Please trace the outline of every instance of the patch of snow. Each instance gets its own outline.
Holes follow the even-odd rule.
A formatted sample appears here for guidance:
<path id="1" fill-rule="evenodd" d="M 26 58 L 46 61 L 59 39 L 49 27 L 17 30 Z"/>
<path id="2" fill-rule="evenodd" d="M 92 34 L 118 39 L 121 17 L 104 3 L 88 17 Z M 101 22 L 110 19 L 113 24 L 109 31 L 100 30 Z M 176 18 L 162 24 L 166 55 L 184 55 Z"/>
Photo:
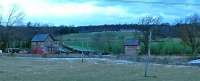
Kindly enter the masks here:
<path id="1" fill-rule="evenodd" d="M 188 62 L 188 64 L 200 64 L 200 59 L 196 59 L 198 60 L 193 60 Z"/>
<path id="2" fill-rule="evenodd" d="M 112 62 L 115 64 L 132 64 L 134 62 L 123 60 L 116 60 Z"/>
<path id="3" fill-rule="evenodd" d="M 133 62 L 125 60 L 114 60 L 103 58 L 83 58 L 84 60 L 90 63 L 98 64 L 103 63 L 120 64 L 133 64 Z M 18 58 L 25 59 L 29 59 L 39 61 L 63 61 L 74 62 L 82 60 L 82 58 L 45 58 L 31 57 L 16 57 Z"/>
<path id="4" fill-rule="evenodd" d="M 0 52 L 1 55 L 3 53 L 1 49 Z"/>

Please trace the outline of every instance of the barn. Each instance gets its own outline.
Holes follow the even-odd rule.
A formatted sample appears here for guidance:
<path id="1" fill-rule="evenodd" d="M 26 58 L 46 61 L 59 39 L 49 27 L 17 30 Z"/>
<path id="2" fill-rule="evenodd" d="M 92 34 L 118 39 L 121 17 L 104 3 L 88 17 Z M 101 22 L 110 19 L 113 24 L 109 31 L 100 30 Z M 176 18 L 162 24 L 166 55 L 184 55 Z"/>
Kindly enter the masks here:
<path id="1" fill-rule="evenodd" d="M 57 53 L 59 48 L 59 44 L 58 43 L 52 35 L 48 34 L 37 34 L 32 38 L 31 43 L 32 53 L 35 54 L 53 54 Z"/>
<path id="2" fill-rule="evenodd" d="M 138 55 L 139 45 L 139 40 L 133 39 L 129 39 L 125 41 L 124 45 L 125 55 L 135 55 L 133 56 L 137 55 L 136 56 Z"/>

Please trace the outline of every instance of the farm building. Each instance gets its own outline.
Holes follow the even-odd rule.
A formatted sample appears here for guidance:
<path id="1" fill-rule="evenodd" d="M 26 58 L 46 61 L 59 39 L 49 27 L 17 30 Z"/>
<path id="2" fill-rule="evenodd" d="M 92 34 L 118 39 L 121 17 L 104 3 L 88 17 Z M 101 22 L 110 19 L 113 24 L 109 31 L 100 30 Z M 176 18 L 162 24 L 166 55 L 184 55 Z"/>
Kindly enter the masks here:
<path id="1" fill-rule="evenodd" d="M 139 40 L 133 39 L 129 39 L 125 41 L 124 46 L 125 51 L 125 55 L 132 55 L 137 56 L 138 54 L 139 44 Z"/>
<path id="2" fill-rule="evenodd" d="M 58 53 L 59 45 L 58 43 L 53 36 L 49 34 L 36 34 L 32 39 L 31 41 L 32 53 L 37 54 L 55 54 L 57 51 Z"/>

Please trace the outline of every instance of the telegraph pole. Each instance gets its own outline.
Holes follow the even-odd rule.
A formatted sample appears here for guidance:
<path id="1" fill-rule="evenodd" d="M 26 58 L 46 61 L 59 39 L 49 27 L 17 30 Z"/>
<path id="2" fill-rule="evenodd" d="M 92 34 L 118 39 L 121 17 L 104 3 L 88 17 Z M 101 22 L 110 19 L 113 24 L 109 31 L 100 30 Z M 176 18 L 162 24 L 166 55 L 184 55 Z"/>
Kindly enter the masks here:
<path id="1" fill-rule="evenodd" d="M 82 59 L 81 60 L 82 64 L 84 62 L 83 59 L 84 61 L 83 57 L 84 59 L 83 47 L 83 40 L 82 42 L 82 46 L 81 50 L 82 48 L 81 55 Z"/>
<path id="2" fill-rule="evenodd" d="M 152 34 L 151 30 L 149 33 L 148 47 L 148 53 L 145 65 L 145 75 L 143 76 L 148 77 L 148 73 L 150 61 L 151 51 L 150 47 L 151 49 L 151 42 L 152 38 L 151 40 Z"/>

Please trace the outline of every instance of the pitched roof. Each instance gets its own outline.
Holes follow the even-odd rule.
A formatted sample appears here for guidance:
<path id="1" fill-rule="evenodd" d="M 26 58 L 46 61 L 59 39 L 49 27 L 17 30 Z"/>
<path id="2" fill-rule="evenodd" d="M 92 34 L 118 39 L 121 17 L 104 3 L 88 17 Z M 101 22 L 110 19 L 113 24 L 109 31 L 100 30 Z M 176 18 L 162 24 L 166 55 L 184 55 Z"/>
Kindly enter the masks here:
<path id="1" fill-rule="evenodd" d="M 124 45 L 127 46 L 138 46 L 139 44 L 139 40 L 133 39 L 129 39 L 125 41 Z"/>
<path id="2" fill-rule="evenodd" d="M 34 42 L 41 42 L 46 41 L 46 38 L 47 40 L 49 35 L 54 41 L 53 37 L 48 34 L 36 34 L 32 39 L 31 41 Z"/>

